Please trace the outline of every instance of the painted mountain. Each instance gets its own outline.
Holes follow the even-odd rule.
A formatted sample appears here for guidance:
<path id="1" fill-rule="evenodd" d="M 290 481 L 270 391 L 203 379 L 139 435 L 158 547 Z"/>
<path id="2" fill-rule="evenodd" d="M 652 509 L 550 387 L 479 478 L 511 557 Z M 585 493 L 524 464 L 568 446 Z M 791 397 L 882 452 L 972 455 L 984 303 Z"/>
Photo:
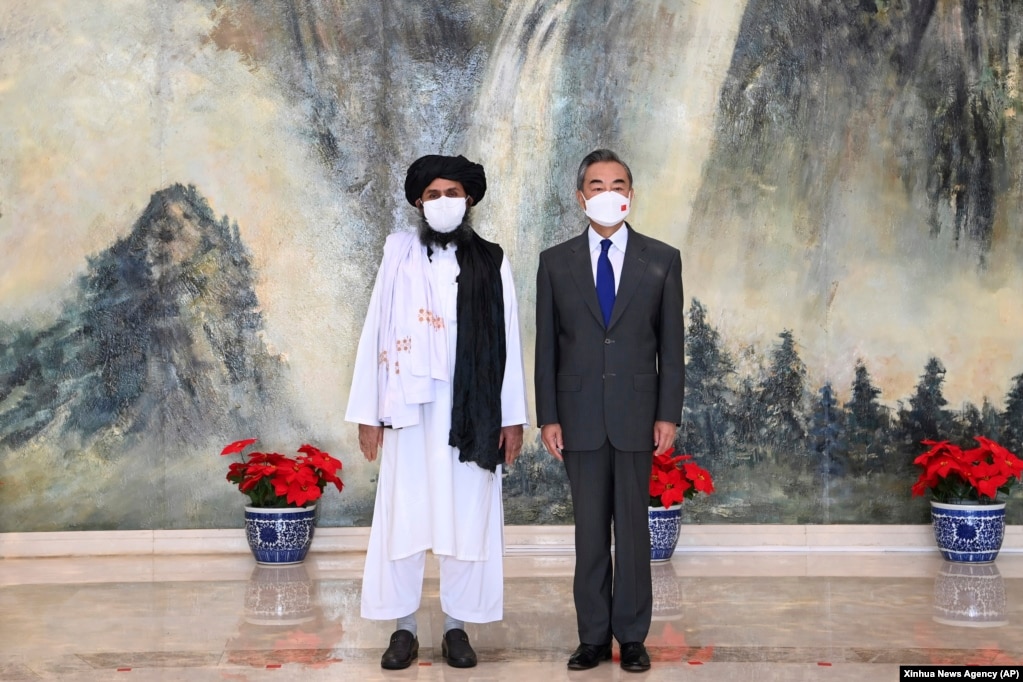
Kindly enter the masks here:
<path id="1" fill-rule="evenodd" d="M 209 507 L 221 504 L 231 488 L 214 483 L 227 469 L 217 456 L 218 446 L 240 435 L 259 433 L 261 424 L 290 424 L 283 379 L 284 363 L 266 349 L 250 256 L 239 237 L 238 227 L 215 217 L 205 199 L 191 186 L 175 185 L 156 193 L 128 236 L 91 259 L 74 296 L 53 326 L 40 330 L 5 328 L 0 363 L 0 444 L 5 450 L 5 510 L 0 530 L 7 530 L 9 520 L 17 516 L 19 529 L 104 528 L 194 527 L 196 522 L 236 525 L 240 498 L 230 500 L 231 517 L 218 517 Z M 143 510 L 144 518 L 122 517 L 125 508 Z"/>

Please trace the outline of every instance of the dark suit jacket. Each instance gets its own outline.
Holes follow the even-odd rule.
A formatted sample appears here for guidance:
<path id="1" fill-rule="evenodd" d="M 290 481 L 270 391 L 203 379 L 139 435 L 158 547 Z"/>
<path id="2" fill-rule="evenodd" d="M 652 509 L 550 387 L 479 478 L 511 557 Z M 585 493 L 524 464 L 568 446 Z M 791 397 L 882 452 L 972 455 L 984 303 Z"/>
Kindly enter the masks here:
<path id="1" fill-rule="evenodd" d="M 653 449 L 653 421 L 681 422 L 684 390 L 683 295 L 680 250 L 638 233 L 626 224 L 629 236 L 610 324 L 605 330 L 596 292 L 586 232 L 541 253 L 537 279 L 535 374 L 538 425 L 561 423 L 565 451 L 584 451 L 600 449 L 606 437 L 617 450 L 638 452 Z"/>

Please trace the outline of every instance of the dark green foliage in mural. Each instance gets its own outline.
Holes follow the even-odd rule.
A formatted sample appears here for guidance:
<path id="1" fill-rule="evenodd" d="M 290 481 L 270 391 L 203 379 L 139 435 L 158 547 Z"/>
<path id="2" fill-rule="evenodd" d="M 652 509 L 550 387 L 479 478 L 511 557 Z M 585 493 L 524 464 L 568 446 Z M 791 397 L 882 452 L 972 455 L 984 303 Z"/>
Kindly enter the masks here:
<path id="1" fill-rule="evenodd" d="M 680 445 L 684 450 L 704 452 L 713 461 L 723 460 L 730 451 L 724 443 L 730 432 L 728 416 L 735 398 L 728 382 L 735 371 L 733 361 L 721 344 L 719 332 L 708 323 L 704 306 L 695 297 L 691 304 L 686 339 L 686 388 Z"/>
<path id="2" fill-rule="evenodd" d="M 759 461 L 763 456 L 763 451 L 758 445 L 765 440 L 766 430 L 763 426 L 766 421 L 766 407 L 759 399 L 759 394 L 753 376 L 745 376 L 740 379 L 736 392 L 736 401 L 729 414 L 730 421 L 734 424 L 735 442 L 738 450 L 737 457 L 749 461 Z"/>
<path id="3" fill-rule="evenodd" d="M 881 394 L 881 390 L 873 385 L 868 371 L 862 359 L 858 359 L 855 368 L 855 377 L 851 387 L 851 400 L 844 406 L 849 411 L 851 428 L 871 435 L 886 426 L 886 416 L 883 408 L 878 400 Z"/>
<path id="4" fill-rule="evenodd" d="M 900 426 L 904 435 L 904 443 L 918 443 L 924 439 L 939 440 L 947 436 L 952 422 L 950 413 L 945 409 L 947 401 L 944 397 L 942 387 L 946 370 L 939 359 L 932 357 L 928 361 L 913 396 L 909 398 L 909 408 L 899 410 Z"/>
<path id="5" fill-rule="evenodd" d="M 768 440 L 776 445 L 800 441 L 806 436 L 807 428 L 805 422 L 805 384 L 807 370 L 796 349 L 792 331 L 784 330 L 778 337 L 782 340 L 771 352 L 771 362 L 766 376 L 760 386 L 759 399 L 765 405 Z"/>
<path id="6" fill-rule="evenodd" d="M 819 399 L 816 405 L 811 419 L 810 430 L 809 454 L 817 470 L 823 474 L 834 475 L 841 475 L 849 471 L 847 446 L 843 436 L 845 415 L 839 406 L 830 383 L 826 383 L 819 391 Z"/>
<path id="7" fill-rule="evenodd" d="M 1023 403 L 1023 375 L 1016 376 L 1002 413 L 986 398 L 979 408 L 968 402 L 959 410 L 949 410 L 942 391 L 946 371 L 939 358 L 930 357 L 912 395 L 895 415 L 880 402 L 881 390 L 874 385 L 864 359 L 856 360 L 847 403 L 841 403 L 830 381 L 819 388 L 814 399 L 808 399 L 807 373 L 791 330 L 782 331 L 763 370 L 750 349 L 744 354 L 751 373 L 741 374 L 724 348 L 725 342 L 709 323 L 707 309 L 693 299 L 687 329 L 687 400 L 676 446 L 679 452 L 690 453 L 712 472 L 718 492 L 686 501 L 687 518 L 694 522 L 762 522 L 766 517 L 780 523 L 860 523 L 867 519 L 887 523 L 924 523 L 929 519 L 926 501 L 910 497 L 910 487 L 918 472 L 912 462 L 924 449 L 919 440 L 931 437 L 970 446 L 977 434 L 999 440 L 1016 453 L 1022 450 L 1012 439 Z M 509 523 L 570 523 L 571 508 L 564 468 L 537 443 L 527 449 L 505 478 L 506 515 Z M 1010 518 L 1023 519 L 1023 510 L 1009 508 Z"/>
<path id="8" fill-rule="evenodd" d="M 1023 453 L 1023 372 L 1013 377 L 1012 386 L 1006 398 L 1006 402 L 1004 418 L 1004 424 L 1001 434 L 1001 444 L 1016 454 Z"/>
<path id="9" fill-rule="evenodd" d="M 537 438 L 534 442 L 525 444 L 522 452 L 514 464 L 504 473 L 503 488 L 506 523 L 516 525 L 547 524 L 565 524 L 573 522 L 573 509 L 569 492 L 567 476 L 563 464 L 551 456 Z"/>
<path id="10" fill-rule="evenodd" d="M 971 402 L 967 401 L 958 412 L 953 415 L 949 435 L 945 438 L 956 441 L 969 443 L 975 434 L 998 434 L 1001 429 L 1001 417 L 986 397 L 979 408 Z"/>
<path id="11" fill-rule="evenodd" d="M 847 439 L 849 450 L 850 473 L 859 474 L 879 473 L 891 469 L 893 458 L 887 438 L 890 421 L 888 410 L 878 401 L 882 391 L 872 383 L 869 372 L 861 358 L 856 362 L 854 379 L 851 386 L 851 398 L 844 406 L 847 416 Z"/>

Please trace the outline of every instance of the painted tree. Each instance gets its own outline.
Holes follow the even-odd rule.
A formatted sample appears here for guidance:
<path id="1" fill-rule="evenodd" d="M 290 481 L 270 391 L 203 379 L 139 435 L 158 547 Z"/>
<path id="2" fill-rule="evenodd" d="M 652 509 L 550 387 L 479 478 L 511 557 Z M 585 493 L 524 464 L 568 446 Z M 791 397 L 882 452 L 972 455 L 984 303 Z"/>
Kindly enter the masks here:
<path id="1" fill-rule="evenodd" d="M 979 408 L 971 402 L 967 401 L 953 419 L 954 430 L 949 439 L 964 445 L 974 445 L 974 437 L 979 435 L 994 439 L 999 438 L 1002 428 L 1000 415 L 986 397 Z"/>
<path id="2" fill-rule="evenodd" d="M 851 387 L 851 400 L 846 403 L 845 407 L 849 414 L 850 427 L 869 432 L 873 432 L 885 426 L 885 416 L 883 408 L 878 400 L 882 391 L 874 386 L 871 380 L 870 375 L 862 359 L 856 361 L 854 380 Z"/>
<path id="3" fill-rule="evenodd" d="M 950 434 L 951 418 L 950 412 L 944 408 L 947 402 L 943 395 L 942 386 L 946 372 L 945 368 L 938 358 L 932 356 L 928 361 L 917 385 L 914 394 L 909 400 L 910 408 L 901 410 L 899 415 L 904 444 L 911 447 L 911 452 L 917 450 L 920 442 L 925 439 L 939 440 L 948 438 Z"/>
<path id="4" fill-rule="evenodd" d="M 819 391 L 819 397 L 811 419 L 810 432 L 810 453 L 816 461 L 816 467 L 820 473 L 841 474 L 847 472 L 847 450 L 843 438 L 845 415 L 835 396 L 831 385 L 828 381 Z"/>
<path id="5" fill-rule="evenodd" d="M 686 451 L 718 457 L 727 449 L 725 441 L 728 434 L 727 412 L 734 395 L 728 384 L 728 377 L 735 372 L 733 361 L 727 352 L 722 348 L 718 331 L 707 322 L 706 308 L 694 297 L 689 313 L 689 323 L 686 338 L 686 387 L 682 430 L 680 435 L 681 447 Z"/>
<path id="6" fill-rule="evenodd" d="M 760 399 L 766 411 L 769 439 L 776 445 L 782 445 L 789 449 L 803 444 L 806 434 L 804 401 L 805 393 L 806 366 L 800 358 L 796 349 L 792 332 L 786 329 L 779 334 L 780 342 L 771 352 L 771 363 L 766 377 L 760 387 Z"/>
<path id="7" fill-rule="evenodd" d="M 1013 385 L 1006 397 L 1006 404 L 1002 417 L 1001 444 L 1019 456 L 1023 451 L 1023 372 L 1012 378 Z"/>
<path id="8" fill-rule="evenodd" d="M 890 439 L 888 436 L 889 418 L 886 410 L 878 399 L 883 391 L 873 385 L 870 375 L 862 359 L 858 359 L 854 371 L 854 379 L 851 386 L 851 398 L 845 405 L 847 416 L 847 437 L 849 448 L 848 455 L 852 471 L 859 474 L 883 470 Z"/>
<path id="9" fill-rule="evenodd" d="M 741 380 L 737 393 L 736 402 L 729 415 L 730 422 L 734 425 L 735 435 L 739 450 L 739 457 L 749 462 L 758 462 L 762 457 L 767 431 L 766 427 L 767 413 L 766 407 L 760 397 L 760 392 L 753 377 L 746 376 Z"/>

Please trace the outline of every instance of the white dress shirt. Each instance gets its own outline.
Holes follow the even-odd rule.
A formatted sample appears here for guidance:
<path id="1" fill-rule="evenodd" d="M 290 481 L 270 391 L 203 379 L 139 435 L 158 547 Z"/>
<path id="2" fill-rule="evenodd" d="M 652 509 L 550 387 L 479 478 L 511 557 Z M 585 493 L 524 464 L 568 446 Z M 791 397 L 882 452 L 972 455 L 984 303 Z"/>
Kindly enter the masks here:
<path id="1" fill-rule="evenodd" d="M 621 274 L 624 262 L 624 255 L 628 239 L 628 230 L 624 224 L 609 238 L 613 244 L 609 249 L 608 254 L 614 274 L 615 293 L 617 294 Z M 596 286 L 597 263 L 601 252 L 601 242 L 604 238 L 595 231 L 591 225 L 587 231 L 589 243 L 591 264 L 594 281 Z"/>

